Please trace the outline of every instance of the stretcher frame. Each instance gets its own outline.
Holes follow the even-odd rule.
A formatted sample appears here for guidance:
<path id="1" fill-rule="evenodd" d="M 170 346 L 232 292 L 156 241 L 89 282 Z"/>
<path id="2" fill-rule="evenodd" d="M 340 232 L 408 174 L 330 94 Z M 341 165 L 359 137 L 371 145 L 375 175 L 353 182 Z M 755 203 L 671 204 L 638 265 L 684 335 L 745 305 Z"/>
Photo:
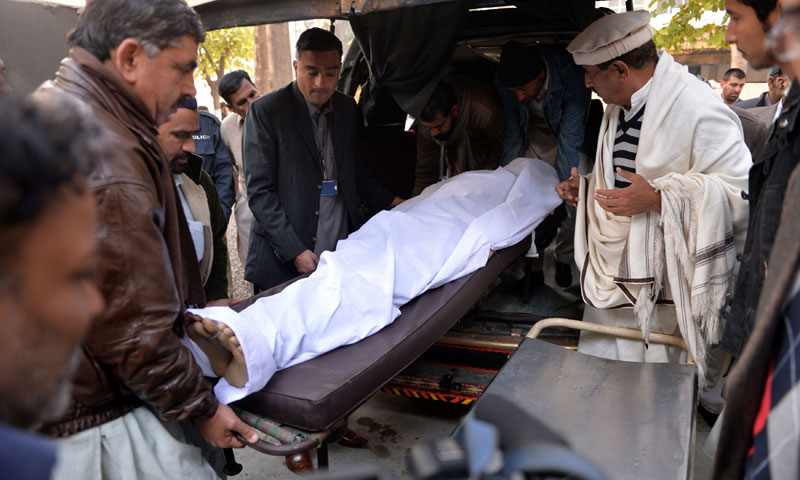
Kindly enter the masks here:
<path id="1" fill-rule="evenodd" d="M 376 392 L 415 360 L 443 335 L 477 303 L 481 296 L 504 270 L 529 249 L 531 241 L 530 235 L 516 245 L 494 252 L 484 267 L 466 276 L 430 291 L 413 300 L 401 308 L 401 315 L 393 323 L 374 335 L 355 344 L 342 347 L 316 358 L 277 373 L 265 388 L 232 405 L 235 411 L 243 420 L 261 433 L 262 439 L 248 446 L 267 455 L 284 456 L 293 455 L 316 449 L 318 468 L 328 467 L 327 444 L 339 440 L 347 428 L 347 417 Z M 343 407 L 331 423 L 326 419 L 318 420 L 323 428 L 303 428 L 296 418 L 269 418 L 261 412 L 272 411 L 266 402 L 259 404 L 258 397 L 277 397 L 269 390 L 281 388 L 292 375 L 304 378 L 305 382 L 313 384 L 315 380 L 306 376 L 315 371 L 314 365 L 325 365 L 329 359 L 340 357 L 347 351 L 358 351 L 361 344 L 374 343 L 382 336 L 393 335 L 408 322 L 422 323 L 403 339 L 406 346 L 401 355 L 395 355 L 390 369 L 384 371 L 385 375 L 361 383 L 360 387 L 364 393 L 359 399 Z M 298 278 L 262 293 L 258 297 L 277 293 Z M 421 311 L 427 311 L 432 314 L 426 319 L 408 318 Z M 250 301 L 244 302 L 234 308 L 241 310 L 254 301 L 255 297 Z M 236 464 L 229 459 L 230 471 L 237 471 Z M 391 355 L 386 354 L 376 361 L 382 361 Z M 430 308 L 422 308 L 427 302 Z"/>
<path id="2" fill-rule="evenodd" d="M 646 478 L 659 479 L 690 478 L 693 471 L 696 411 L 698 396 L 696 369 L 687 345 L 681 338 L 660 333 L 650 333 L 650 342 L 678 347 L 688 352 L 687 363 L 651 363 L 610 360 L 595 357 L 542 341 L 537 338 L 545 328 L 558 327 L 589 331 L 643 342 L 642 332 L 637 329 L 600 325 L 564 318 L 547 318 L 537 322 L 484 394 L 502 394 L 564 438 L 575 450 L 605 470 L 609 478 L 633 479 Z M 671 448 L 665 458 L 658 448 Z M 656 406 L 644 402 L 660 402 Z M 677 412 L 674 418 L 668 415 Z"/>

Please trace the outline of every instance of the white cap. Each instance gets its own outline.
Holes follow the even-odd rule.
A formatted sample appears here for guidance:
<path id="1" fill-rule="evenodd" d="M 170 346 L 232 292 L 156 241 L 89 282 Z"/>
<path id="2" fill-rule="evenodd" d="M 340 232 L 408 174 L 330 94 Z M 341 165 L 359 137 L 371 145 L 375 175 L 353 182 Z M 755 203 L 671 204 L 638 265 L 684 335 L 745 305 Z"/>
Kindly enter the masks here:
<path id="1" fill-rule="evenodd" d="M 597 20 L 591 24 L 568 45 L 567 49 L 573 56 L 576 65 L 598 65 L 621 56 L 643 45 L 652 38 L 655 32 L 649 23 L 651 14 L 645 10 L 634 11 L 608 15 Z"/>

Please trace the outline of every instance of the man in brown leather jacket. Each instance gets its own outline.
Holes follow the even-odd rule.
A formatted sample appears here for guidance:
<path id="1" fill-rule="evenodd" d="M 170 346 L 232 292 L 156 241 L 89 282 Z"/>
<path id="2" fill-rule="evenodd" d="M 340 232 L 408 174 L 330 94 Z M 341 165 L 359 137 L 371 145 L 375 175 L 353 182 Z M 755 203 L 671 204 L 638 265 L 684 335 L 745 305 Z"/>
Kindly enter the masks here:
<path id="1" fill-rule="evenodd" d="M 183 332 L 183 312 L 187 306 L 205 304 L 195 251 L 174 186 L 168 162 L 157 143 L 157 125 L 174 112 L 176 103 L 195 94 L 192 73 L 196 65 L 197 46 L 204 38 L 203 28 L 195 13 L 181 0 L 89 1 L 68 41 L 72 47 L 48 89 L 58 89 L 84 102 L 110 134 L 107 155 L 89 175 L 89 185 L 97 199 L 99 231 L 99 258 L 96 277 L 107 307 L 89 330 L 75 382 L 73 402 L 66 416 L 44 430 L 59 437 L 62 451 L 54 478 L 117 478 L 121 475 L 154 478 L 216 478 L 214 471 L 194 447 L 185 443 L 179 421 L 193 420 L 204 438 L 215 447 L 242 447 L 233 434 L 234 430 L 252 442 L 258 434 L 238 419 L 229 407 L 220 404 L 190 353 L 178 341 Z"/>

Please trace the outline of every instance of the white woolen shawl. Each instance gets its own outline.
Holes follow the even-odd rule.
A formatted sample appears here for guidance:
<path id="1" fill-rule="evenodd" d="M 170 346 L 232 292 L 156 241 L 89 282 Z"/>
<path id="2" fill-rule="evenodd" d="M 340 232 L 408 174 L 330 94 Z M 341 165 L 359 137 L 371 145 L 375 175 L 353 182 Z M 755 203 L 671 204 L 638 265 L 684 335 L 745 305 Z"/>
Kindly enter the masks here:
<path id="1" fill-rule="evenodd" d="M 633 305 L 646 342 L 649 335 L 649 320 L 657 300 L 675 301 L 679 329 L 698 365 L 700 380 L 704 381 L 706 344 L 718 342 L 721 330 L 719 313 L 726 293 L 731 285 L 736 251 L 741 249 L 747 224 L 747 205 L 740 193 L 746 189 L 751 157 L 744 142 L 739 118 L 708 87 L 665 53 L 661 53 L 652 79 L 644 113 L 636 160 L 636 173 L 647 179 L 661 192 L 663 210 L 628 217 L 615 215 L 603 210 L 594 199 L 594 191 L 614 187 L 613 148 L 621 107 L 609 104 L 603 117 L 596 161 L 592 174 L 581 180 L 575 238 L 575 260 L 582 273 L 581 285 L 584 302 L 600 310 Z M 673 298 L 664 298 L 665 271 Z"/>

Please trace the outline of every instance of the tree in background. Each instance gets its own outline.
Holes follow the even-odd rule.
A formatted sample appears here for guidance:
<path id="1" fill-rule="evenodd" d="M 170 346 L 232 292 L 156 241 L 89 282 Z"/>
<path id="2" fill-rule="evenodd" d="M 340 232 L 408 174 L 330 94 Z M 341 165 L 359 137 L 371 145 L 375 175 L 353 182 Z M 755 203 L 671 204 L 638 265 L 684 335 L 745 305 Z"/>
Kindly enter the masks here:
<path id="1" fill-rule="evenodd" d="M 725 40 L 726 26 L 728 18 L 727 13 L 719 25 L 712 23 L 697 27 L 693 26 L 691 22 L 698 22 L 705 11 L 721 12 L 725 10 L 724 0 L 652 0 L 649 6 L 654 14 L 666 12 L 670 9 L 677 8 L 677 12 L 672 18 L 667 26 L 657 31 L 654 40 L 658 48 L 662 48 L 670 52 L 679 52 L 689 49 L 698 45 L 702 45 L 707 48 L 717 48 L 726 46 Z"/>
<path id="2" fill-rule="evenodd" d="M 254 27 L 235 27 L 237 28 L 224 29 L 207 32 L 205 42 L 199 45 L 198 58 L 198 67 L 195 74 L 195 78 L 204 80 L 209 86 L 213 100 L 213 111 L 220 111 L 220 99 L 217 88 L 220 80 L 227 72 L 238 69 L 242 69 L 252 72 L 255 54 Z"/>
<path id="3" fill-rule="evenodd" d="M 256 86 L 262 94 L 268 93 L 293 81 L 292 50 L 289 23 L 278 23 L 276 24 L 260 25 L 255 28 L 255 74 L 253 78 Z"/>

